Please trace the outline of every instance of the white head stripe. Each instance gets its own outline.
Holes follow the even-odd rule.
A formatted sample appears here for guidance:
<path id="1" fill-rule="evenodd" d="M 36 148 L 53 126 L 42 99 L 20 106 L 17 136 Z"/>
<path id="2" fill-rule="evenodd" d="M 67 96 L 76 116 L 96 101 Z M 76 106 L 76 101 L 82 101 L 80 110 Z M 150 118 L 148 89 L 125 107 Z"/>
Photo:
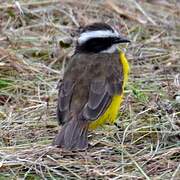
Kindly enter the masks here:
<path id="1" fill-rule="evenodd" d="M 78 39 L 78 43 L 81 44 L 88 40 L 92 38 L 111 37 L 116 37 L 120 34 L 117 33 L 117 31 L 111 32 L 113 31 L 107 30 L 99 30 L 95 31 L 90 31 L 82 33 Z"/>

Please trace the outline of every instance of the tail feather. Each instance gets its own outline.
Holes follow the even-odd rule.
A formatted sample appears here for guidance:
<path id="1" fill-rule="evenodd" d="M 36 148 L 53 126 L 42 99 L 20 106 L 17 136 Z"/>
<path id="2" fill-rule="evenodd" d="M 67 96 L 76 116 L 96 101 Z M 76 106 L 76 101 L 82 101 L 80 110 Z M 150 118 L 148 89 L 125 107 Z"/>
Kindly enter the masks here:
<path id="1" fill-rule="evenodd" d="M 56 136 L 54 140 L 53 145 L 57 145 L 59 147 L 69 150 L 82 150 L 87 149 L 88 145 L 88 123 L 86 122 L 75 119 L 73 119 L 64 124 L 61 130 L 57 136 Z"/>

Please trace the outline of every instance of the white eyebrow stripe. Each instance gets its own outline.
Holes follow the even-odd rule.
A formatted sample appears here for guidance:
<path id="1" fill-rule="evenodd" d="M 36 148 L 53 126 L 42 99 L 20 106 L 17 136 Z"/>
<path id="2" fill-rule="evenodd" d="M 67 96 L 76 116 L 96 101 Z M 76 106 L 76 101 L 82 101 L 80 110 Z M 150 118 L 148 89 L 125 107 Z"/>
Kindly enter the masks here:
<path id="1" fill-rule="evenodd" d="M 78 39 L 78 43 L 81 44 L 88 40 L 92 38 L 111 37 L 115 37 L 119 36 L 119 33 L 116 31 L 113 32 L 109 30 L 98 30 L 96 31 L 90 31 L 82 33 Z"/>

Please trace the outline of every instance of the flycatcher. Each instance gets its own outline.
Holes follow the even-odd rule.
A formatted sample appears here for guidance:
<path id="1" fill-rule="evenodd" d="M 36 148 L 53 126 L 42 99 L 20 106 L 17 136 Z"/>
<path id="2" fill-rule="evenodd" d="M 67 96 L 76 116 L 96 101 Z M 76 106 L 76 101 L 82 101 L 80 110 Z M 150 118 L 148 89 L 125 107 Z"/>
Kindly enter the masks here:
<path id="1" fill-rule="evenodd" d="M 81 31 L 77 40 L 75 52 L 66 68 L 63 79 L 59 86 L 57 113 L 58 120 L 62 127 L 59 133 L 55 138 L 53 144 L 59 147 L 69 150 L 82 150 L 88 148 L 88 131 L 93 129 L 106 123 L 110 123 L 111 124 L 115 122 L 123 96 L 124 87 L 128 77 L 128 73 L 129 69 L 128 62 L 123 52 L 117 49 L 118 43 L 128 43 L 130 41 L 122 36 L 117 31 L 107 24 L 103 23 L 94 23 L 84 27 Z"/>

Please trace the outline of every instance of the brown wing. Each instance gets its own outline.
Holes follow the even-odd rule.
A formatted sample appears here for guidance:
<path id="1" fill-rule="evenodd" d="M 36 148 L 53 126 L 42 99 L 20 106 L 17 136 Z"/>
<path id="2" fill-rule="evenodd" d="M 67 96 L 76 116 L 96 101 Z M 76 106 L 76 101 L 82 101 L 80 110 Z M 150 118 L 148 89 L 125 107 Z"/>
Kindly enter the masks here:
<path id="1" fill-rule="evenodd" d="M 111 103 L 113 94 L 112 95 L 110 84 L 105 80 L 103 81 L 93 81 L 90 86 L 89 98 L 88 101 L 84 107 L 82 111 L 82 113 L 83 119 L 92 120 L 94 120 L 98 118 L 105 110 L 109 105 Z"/>
<path id="2" fill-rule="evenodd" d="M 68 120 L 68 114 L 74 113 L 74 111 L 78 112 L 79 119 L 86 120 L 95 120 L 103 114 L 111 102 L 114 94 L 120 94 L 122 91 L 123 76 L 122 71 L 122 67 L 119 62 L 119 57 L 117 54 L 113 55 L 109 54 L 95 54 L 93 55 L 89 55 L 87 63 L 87 57 L 81 55 L 75 59 L 79 63 L 72 63 L 71 68 L 69 67 L 68 73 L 65 74 L 65 78 L 62 83 L 59 91 L 58 119 L 59 117 L 60 122 Z"/>
<path id="3" fill-rule="evenodd" d="M 83 110 L 83 118 L 89 120 L 95 120 L 99 118 L 106 110 L 112 101 L 113 96 L 116 94 L 121 94 L 122 92 L 122 82 L 123 84 L 122 75 L 120 79 L 120 70 L 116 75 L 116 70 L 115 72 L 112 68 L 111 71 L 106 73 L 106 76 L 104 80 L 99 79 L 101 78 L 96 77 L 91 83 L 89 93 L 89 97 L 88 101 Z M 112 64 L 109 64 L 110 67 L 112 67 Z"/>
<path id="4" fill-rule="evenodd" d="M 60 83 L 59 87 L 58 98 L 57 113 L 57 117 L 59 121 L 59 124 L 64 124 L 66 121 L 66 114 L 69 110 L 70 101 L 72 96 L 74 84 L 73 85 L 73 81 L 64 80 Z"/>

